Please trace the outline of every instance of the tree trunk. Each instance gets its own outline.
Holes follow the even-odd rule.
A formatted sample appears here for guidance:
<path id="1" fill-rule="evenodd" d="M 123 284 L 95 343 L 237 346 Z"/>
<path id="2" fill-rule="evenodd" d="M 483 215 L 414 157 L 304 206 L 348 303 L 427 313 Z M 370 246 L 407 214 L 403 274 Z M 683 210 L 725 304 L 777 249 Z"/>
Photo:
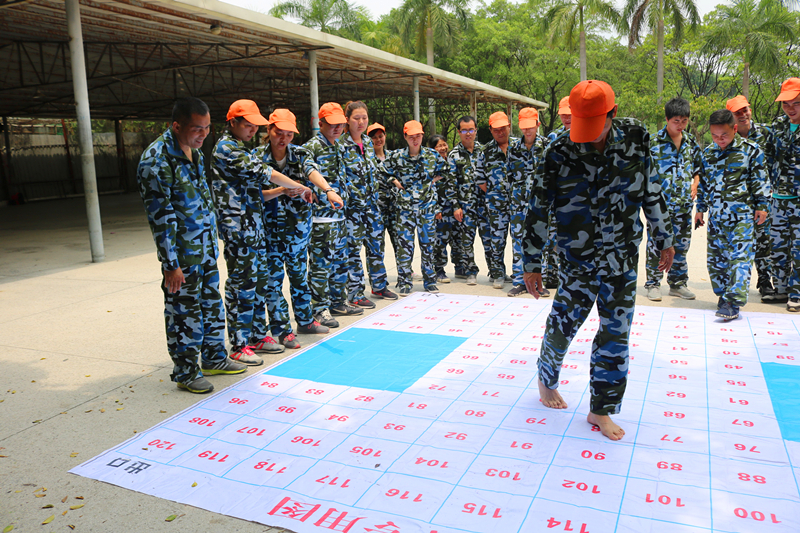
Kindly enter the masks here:
<path id="1" fill-rule="evenodd" d="M 433 31 L 432 26 L 429 25 L 426 29 L 426 42 L 427 62 L 428 66 L 434 67 L 434 50 Z M 436 134 L 436 114 L 435 101 L 432 97 L 427 100 L 429 105 L 428 128 L 428 134 L 431 135 Z"/>
<path id="2" fill-rule="evenodd" d="M 583 9 L 581 8 L 579 13 L 580 21 L 579 20 L 580 26 L 579 40 L 580 42 L 580 73 L 581 81 L 587 80 L 587 69 L 586 46 L 583 15 Z"/>
<path id="3" fill-rule="evenodd" d="M 658 104 L 662 104 L 662 95 L 664 83 L 664 20 L 660 18 L 657 24 L 657 100 Z"/>
<path id="4" fill-rule="evenodd" d="M 749 102 L 749 92 L 749 87 L 750 67 L 750 63 L 747 61 L 744 62 L 743 80 L 742 89 L 742 93 Z"/>

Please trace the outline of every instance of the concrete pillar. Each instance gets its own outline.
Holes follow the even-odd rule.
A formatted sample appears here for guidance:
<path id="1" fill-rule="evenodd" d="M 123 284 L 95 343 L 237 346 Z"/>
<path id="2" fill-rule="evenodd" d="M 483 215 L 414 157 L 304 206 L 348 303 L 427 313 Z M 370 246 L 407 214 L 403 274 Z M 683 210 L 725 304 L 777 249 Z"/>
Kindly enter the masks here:
<path id="1" fill-rule="evenodd" d="M 89 98 L 81 24 L 79 0 L 65 0 L 67 25 L 69 41 L 71 70 L 75 100 L 80 153 L 92 260 L 94 262 L 101 262 L 105 258 L 97 185 L 91 124 Z"/>
<path id="2" fill-rule="evenodd" d="M 6 199 L 10 204 L 11 198 L 11 180 L 12 174 L 11 159 L 10 128 L 7 117 L 3 116 L 2 120 L 4 141 L 5 143 L 5 156 L 0 163 L 0 171 L 3 183 L 3 187 Z"/>
<path id="3" fill-rule="evenodd" d="M 316 136 L 319 131 L 319 120 L 318 116 L 320 104 L 319 103 L 318 77 L 316 59 L 316 51 L 312 50 L 308 52 L 309 72 L 310 95 L 311 105 L 311 115 L 312 135 Z"/>
<path id="4" fill-rule="evenodd" d="M 419 78 L 415 76 L 413 79 L 413 102 L 414 116 L 414 120 L 420 121 L 420 109 Z"/>

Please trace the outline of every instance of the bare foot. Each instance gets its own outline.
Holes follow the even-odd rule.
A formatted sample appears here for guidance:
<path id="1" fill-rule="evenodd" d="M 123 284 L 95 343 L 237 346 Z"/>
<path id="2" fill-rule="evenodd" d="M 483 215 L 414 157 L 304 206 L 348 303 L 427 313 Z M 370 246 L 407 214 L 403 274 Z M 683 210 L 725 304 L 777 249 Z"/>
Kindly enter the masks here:
<path id="1" fill-rule="evenodd" d="M 625 433 L 623 429 L 611 420 L 610 416 L 606 415 L 598 415 L 590 412 L 587 417 L 587 421 L 594 426 L 598 426 L 603 435 L 613 441 L 621 440 Z"/>
<path id="2" fill-rule="evenodd" d="M 567 403 L 556 389 L 549 389 L 537 378 L 538 387 L 539 389 L 541 402 L 547 407 L 557 409 L 567 409 Z"/>

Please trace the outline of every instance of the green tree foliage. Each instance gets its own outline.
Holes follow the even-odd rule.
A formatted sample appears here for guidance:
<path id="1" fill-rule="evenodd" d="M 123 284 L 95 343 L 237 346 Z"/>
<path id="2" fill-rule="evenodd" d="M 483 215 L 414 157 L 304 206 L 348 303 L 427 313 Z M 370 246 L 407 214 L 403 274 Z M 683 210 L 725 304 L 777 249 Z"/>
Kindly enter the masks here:
<path id="1" fill-rule="evenodd" d="M 731 52 L 741 64 L 742 72 L 742 94 L 749 98 L 750 94 L 749 86 L 751 69 L 769 75 L 779 71 L 783 57 L 781 43 L 795 40 L 796 18 L 780 0 L 732 0 L 731 5 L 720 5 L 713 14 L 707 35 L 706 48 Z"/>
<path id="2" fill-rule="evenodd" d="M 298 19 L 302 25 L 327 33 L 357 40 L 361 38 L 361 26 L 369 20 L 369 12 L 361 6 L 346 0 L 288 0 L 276 4 L 269 11 L 270 15 L 279 18 L 291 17 Z"/>

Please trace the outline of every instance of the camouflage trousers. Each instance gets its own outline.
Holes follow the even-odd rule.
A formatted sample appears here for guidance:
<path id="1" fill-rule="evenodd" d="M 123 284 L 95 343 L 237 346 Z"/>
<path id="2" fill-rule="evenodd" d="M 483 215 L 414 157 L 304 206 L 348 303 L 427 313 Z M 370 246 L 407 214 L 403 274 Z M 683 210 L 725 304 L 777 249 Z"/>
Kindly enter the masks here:
<path id="1" fill-rule="evenodd" d="M 686 286 L 688 281 L 688 275 L 687 254 L 690 247 L 693 218 L 691 211 L 684 213 L 669 211 L 673 232 L 673 243 L 675 254 L 672 266 L 667 275 L 667 281 L 670 287 L 675 288 Z M 658 270 L 658 265 L 660 261 L 660 251 L 656 249 L 655 243 L 652 237 L 652 227 L 648 221 L 647 226 L 646 271 L 647 280 L 644 287 L 659 287 L 664 273 Z"/>
<path id="2" fill-rule="evenodd" d="M 461 237 L 457 232 L 459 222 L 455 218 L 453 209 L 450 207 L 442 212 L 441 220 L 435 220 L 436 230 L 436 237 L 434 247 L 434 267 L 436 272 L 443 272 L 448 262 L 447 246 L 450 245 L 450 258 L 453 265 L 457 267 L 463 263 L 461 256 L 462 247 L 461 244 Z"/>
<path id="3" fill-rule="evenodd" d="M 800 297 L 800 199 L 780 199 L 774 198 L 771 215 L 771 226 L 772 248 L 771 259 L 774 276 L 774 284 L 776 292 L 780 294 L 786 294 L 790 297 Z"/>
<path id="4" fill-rule="evenodd" d="M 220 278 L 216 260 L 198 265 L 193 265 L 182 268 L 185 281 L 176 293 L 169 293 L 162 284 L 165 307 L 164 313 L 168 352 L 174 364 L 171 380 L 186 383 L 202 376 L 198 356 L 207 366 L 223 361 L 227 356 L 225 345 L 225 321 L 223 304 L 219 289 Z"/>
<path id="5" fill-rule="evenodd" d="M 772 245 L 771 226 L 771 220 L 769 215 L 764 224 L 759 225 L 755 225 L 754 249 L 755 265 L 759 283 L 763 281 L 770 281 L 773 276 L 773 272 L 771 260 Z"/>
<path id="6" fill-rule="evenodd" d="M 385 196 L 380 196 L 377 205 L 381 220 L 385 229 L 388 234 L 393 249 L 396 253 L 397 247 L 396 208 L 393 202 L 393 197 L 387 195 Z M 385 235 L 382 233 L 380 240 L 382 257 L 385 257 Z"/>
<path id="7" fill-rule="evenodd" d="M 707 266 L 713 291 L 717 297 L 724 301 L 740 307 L 747 303 L 751 273 L 751 264 L 753 260 L 753 227 L 752 212 L 748 211 L 737 216 L 716 217 L 711 214 L 708 218 L 707 251 Z"/>
<path id="8" fill-rule="evenodd" d="M 225 245 L 224 254 L 228 272 L 228 277 L 225 283 L 225 307 L 229 339 L 233 352 L 254 343 L 267 336 L 266 319 L 266 301 L 267 285 L 266 250 L 245 246 Z"/>
<path id="9" fill-rule="evenodd" d="M 345 219 L 337 222 L 314 222 L 312 226 L 312 234 L 308 249 L 309 257 L 309 269 L 308 282 L 311 294 L 312 313 L 316 314 L 333 306 L 337 306 L 344 303 L 346 297 L 347 269 L 347 247 L 346 224 Z"/>
<path id="10" fill-rule="evenodd" d="M 527 210 L 525 206 L 510 204 L 510 215 L 509 230 L 511 235 L 513 256 L 512 268 L 513 286 L 524 286 L 523 275 L 524 271 L 522 242 L 524 237 L 525 221 Z"/>
<path id="11" fill-rule="evenodd" d="M 504 259 L 506 245 L 510 227 L 510 203 L 506 202 L 494 202 L 487 199 L 487 216 L 490 232 L 491 247 L 490 254 L 487 258 L 490 279 L 503 279 L 506 274 L 506 269 Z"/>
<path id="12" fill-rule="evenodd" d="M 307 262 L 311 225 L 310 221 L 304 224 L 303 231 L 297 231 L 296 236 L 287 237 L 283 235 L 268 232 L 266 266 L 268 274 L 267 295 L 267 308 L 270 318 L 270 329 L 274 337 L 292 333 L 288 303 L 283 294 L 284 275 L 288 275 L 290 286 L 290 295 L 295 319 L 299 325 L 307 325 L 313 322 L 311 306 L 311 294 L 307 279 Z"/>
<path id="13" fill-rule="evenodd" d="M 435 276 L 433 258 L 433 242 L 435 238 L 435 206 L 422 206 L 418 205 L 399 208 L 397 214 L 398 243 L 397 256 L 397 262 L 398 276 L 396 285 L 398 289 L 413 288 L 412 271 L 412 262 L 415 246 L 415 232 L 419 242 L 424 288 L 428 289 L 435 284 Z"/>
<path id="14" fill-rule="evenodd" d="M 556 228 L 554 211 L 551 210 L 549 215 L 548 238 L 543 249 L 543 257 L 542 264 L 543 270 L 542 274 L 545 285 L 557 285 L 559 277 L 559 269 L 558 256 L 556 246 Z"/>
<path id="15" fill-rule="evenodd" d="M 596 303 L 599 316 L 599 326 L 592 345 L 590 376 L 590 412 L 601 415 L 614 414 L 619 412 L 627 381 L 629 332 L 633 316 L 637 275 L 635 268 L 618 275 L 584 274 L 565 274 L 562 268 L 559 284 L 547 322 L 538 363 L 539 378 L 547 388 L 556 389 L 559 383 L 559 374 L 564 357 L 572 340 Z"/>
<path id="16" fill-rule="evenodd" d="M 459 237 L 458 241 L 460 262 L 455 264 L 456 271 L 465 275 L 477 275 L 479 269 L 475 261 L 475 253 L 474 249 L 476 236 L 478 233 L 484 248 L 485 255 L 488 263 L 489 252 L 491 244 L 489 239 L 488 226 L 485 222 L 485 207 L 476 205 L 468 205 L 464 207 L 464 216 L 461 223 L 456 222 L 456 232 Z"/>
<path id="17" fill-rule="evenodd" d="M 387 280 L 383 252 L 383 240 L 384 228 L 381 216 L 376 205 L 371 203 L 364 211 L 354 212 L 348 212 L 346 224 L 348 253 L 348 267 L 347 298 L 351 302 L 365 297 L 366 284 L 361 255 L 362 245 L 366 251 L 366 260 L 372 290 L 381 291 L 387 286 Z"/>

